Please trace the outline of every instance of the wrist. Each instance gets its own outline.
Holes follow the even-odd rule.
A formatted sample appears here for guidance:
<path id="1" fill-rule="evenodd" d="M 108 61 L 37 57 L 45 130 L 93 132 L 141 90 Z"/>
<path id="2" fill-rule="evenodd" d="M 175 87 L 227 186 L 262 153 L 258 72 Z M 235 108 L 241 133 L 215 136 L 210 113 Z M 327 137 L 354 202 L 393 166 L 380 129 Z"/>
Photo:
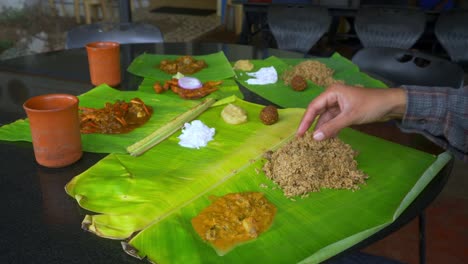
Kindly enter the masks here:
<path id="1" fill-rule="evenodd" d="M 407 101 L 407 96 L 406 91 L 402 88 L 390 88 L 388 97 L 390 102 L 389 103 L 390 108 L 388 113 L 387 114 L 387 118 L 397 119 L 401 119 L 404 115 L 406 111 Z"/>

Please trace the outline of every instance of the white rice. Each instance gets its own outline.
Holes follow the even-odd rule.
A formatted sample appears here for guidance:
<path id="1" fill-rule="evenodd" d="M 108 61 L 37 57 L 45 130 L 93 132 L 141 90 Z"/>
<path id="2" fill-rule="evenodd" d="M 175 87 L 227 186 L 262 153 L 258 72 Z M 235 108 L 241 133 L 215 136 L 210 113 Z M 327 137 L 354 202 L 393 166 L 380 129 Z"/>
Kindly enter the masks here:
<path id="1" fill-rule="evenodd" d="M 213 137 L 215 133 L 215 128 L 211 128 L 207 127 L 204 123 L 199 120 L 194 120 L 190 123 L 185 123 L 182 129 L 182 134 L 178 138 L 180 139 L 179 144 L 184 147 L 190 148 L 194 148 L 198 149 L 201 147 L 205 147 L 209 141 L 213 140 Z"/>
<path id="2" fill-rule="evenodd" d="M 249 73 L 246 74 L 255 78 L 251 78 L 246 81 L 248 84 L 259 85 L 271 84 L 276 83 L 278 79 L 278 75 L 276 69 L 272 66 L 268 67 L 264 67 L 259 70 L 260 71 Z"/>

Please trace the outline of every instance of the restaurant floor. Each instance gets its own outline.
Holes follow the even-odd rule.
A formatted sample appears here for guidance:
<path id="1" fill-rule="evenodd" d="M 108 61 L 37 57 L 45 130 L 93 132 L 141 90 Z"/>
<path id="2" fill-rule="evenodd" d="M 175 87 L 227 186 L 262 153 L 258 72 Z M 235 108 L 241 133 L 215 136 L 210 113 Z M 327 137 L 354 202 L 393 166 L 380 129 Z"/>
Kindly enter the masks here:
<path id="1" fill-rule="evenodd" d="M 456 264 L 468 263 L 468 163 L 456 160 L 450 177 L 448 182 L 442 191 L 435 200 L 426 210 L 426 263 L 431 264 L 445 263 Z M 419 242 L 418 219 L 415 219 L 396 232 L 364 249 L 366 253 L 378 255 L 398 260 L 404 263 L 414 264 L 419 263 Z M 239 37 L 231 32 L 222 29 L 218 29 L 201 37 L 196 41 L 209 42 L 215 42 L 236 43 Z M 337 45 L 336 49 L 341 55 L 349 57 L 353 54 L 352 49 L 342 45 Z M 465 83 L 468 83 L 468 71 L 465 75 Z"/>

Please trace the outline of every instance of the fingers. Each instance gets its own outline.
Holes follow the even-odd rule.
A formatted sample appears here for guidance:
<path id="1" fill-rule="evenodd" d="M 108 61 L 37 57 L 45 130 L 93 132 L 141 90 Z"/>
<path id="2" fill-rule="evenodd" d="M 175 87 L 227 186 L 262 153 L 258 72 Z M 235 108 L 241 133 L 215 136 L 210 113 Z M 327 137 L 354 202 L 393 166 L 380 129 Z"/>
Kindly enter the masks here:
<path id="1" fill-rule="evenodd" d="M 343 128 L 353 124 L 360 124 L 367 123 L 379 120 L 383 117 L 387 117 L 402 116 L 406 108 L 406 95 L 403 89 L 388 89 L 388 90 L 364 88 L 336 84 L 330 86 L 320 95 L 310 103 L 298 128 L 297 135 L 302 136 L 309 128 L 318 115 L 320 115 L 315 126 L 314 139 L 321 140 L 335 136 Z"/>
<path id="2" fill-rule="evenodd" d="M 338 106 L 334 106 L 327 109 L 327 111 L 323 113 L 319 116 L 315 126 L 315 130 L 317 130 L 325 123 L 329 121 L 335 117 L 341 112 L 339 107 Z"/>
<path id="3" fill-rule="evenodd" d="M 321 114 L 321 109 L 316 106 L 313 100 L 309 105 L 304 114 L 296 134 L 301 137 L 309 128 L 310 127 L 317 116 L 317 115 Z"/>
<path id="4" fill-rule="evenodd" d="M 311 102 L 305 112 L 298 129 L 296 133 L 298 137 L 301 136 L 307 131 L 314 121 L 317 116 L 322 114 L 327 111 L 329 105 L 333 106 L 336 102 L 336 99 L 332 97 L 332 93 L 324 92 Z"/>
<path id="5" fill-rule="evenodd" d="M 315 140 L 322 140 L 334 137 L 338 134 L 340 130 L 350 125 L 351 123 L 349 119 L 346 115 L 345 113 L 340 113 L 340 114 L 331 119 L 327 122 L 324 123 L 315 131 L 313 136 Z"/>

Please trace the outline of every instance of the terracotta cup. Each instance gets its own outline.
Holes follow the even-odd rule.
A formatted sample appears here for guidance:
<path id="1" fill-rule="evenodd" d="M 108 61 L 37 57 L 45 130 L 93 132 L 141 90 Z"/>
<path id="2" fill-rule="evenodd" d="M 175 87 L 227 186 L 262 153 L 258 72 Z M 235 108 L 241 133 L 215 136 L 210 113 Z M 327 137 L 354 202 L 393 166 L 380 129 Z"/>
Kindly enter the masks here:
<path id="1" fill-rule="evenodd" d="M 90 75 L 91 79 L 91 83 L 96 86 L 104 83 L 110 86 L 115 86 L 119 85 L 121 81 L 120 58 L 120 44 L 116 42 L 111 42 L 102 41 L 98 42 L 94 42 L 86 44 L 86 47 L 89 65 Z"/>
<path id="2" fill-rule="evenodd" d="M 71 164 L 80 159 L 82 155 L 82 151 L 78 105 L 79 100 L 76 96 L 65 94 L 48 94 L 29 98 L 23 105 L 29 119 L 30 126 L 35 157 L 37 162 L 45 167 L 56 168 L 63 167 Z"/>

